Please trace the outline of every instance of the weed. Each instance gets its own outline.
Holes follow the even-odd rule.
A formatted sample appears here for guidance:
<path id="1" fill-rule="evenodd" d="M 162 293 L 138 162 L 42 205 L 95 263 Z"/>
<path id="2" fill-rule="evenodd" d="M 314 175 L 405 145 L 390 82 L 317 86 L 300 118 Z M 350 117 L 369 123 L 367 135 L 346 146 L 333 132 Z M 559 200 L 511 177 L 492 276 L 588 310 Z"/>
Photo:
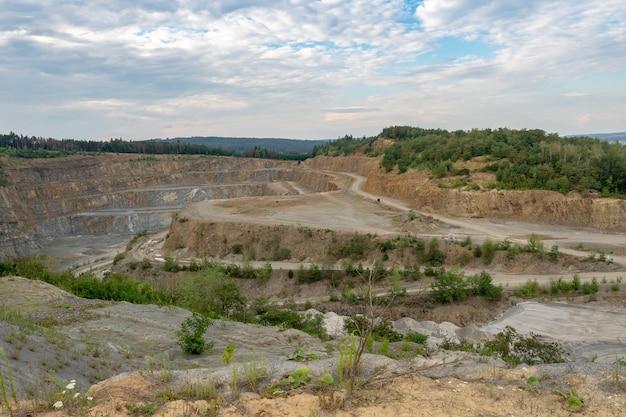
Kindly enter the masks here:
<path id="1" fill-rule="evenodd" d="M 318 356 L 315 354 L 311 353 L 307 353 L 299 348 L 294 350 L 292 354 L 288 355 L 287 360 L 295 361 L 298 362 L 302 362 L 312 360 L 317 360 Z"/>
<path id="2" fill-rule="evenodd" d="M 228 365 L 233 361 L 234 357 L 234 353 L 237 347 L 233 344 L 228 344 L 225 348 L 225 349 L 222 355 L 222 363 Z"/>
<path id="3" fill-rule="evenodd" d="M 267 375 L 267 365 L 259 363 L 256 357 L 251 361 L 243 363 L 244 379 L 246 383 L 252 391 L 256 391 L 256 388 L 259 380 L 265 378 Z"/>
<path id="4" fill-rule="evenodd" d="M 281 382 L 274 384 L 268 388 L 268 392 L 272 395 L 276 396 L 285 394 L 287 391 L 307 385 L 311 381 L 312 377 L 308 368 L 305 367 L 295 370 L 286 376 L 288 377 L 283 378 Z"/>
<path id="5" fill-rule="evenodd" d="M 11 396 L 16 408 L 18 407 L 18 403 L 13 381 L 12 373 L 7 356 L 4 350 L 0 347 L 0 355 L 4 360 L 6 366 L 6 370 L 7 374 L 8 384 Z M 1 398 L 3 406 L 7 408 L 11 416 L 13 416 L 13 408 L 8 398 L 7 393 L 4 374 L 3 375 L 2 371 L 0 367 L 0 390 Z"/>
<path id="6" fill-rule="evenodd" d="M 535 392 L 540 388 L 540 384 L 539 379 L 535 376 L 531 376 L 525 381 L 526 385 L 522 388 L 525 390 L 531 392 Z"/>
<path id="7" fill-rule="evenodd" d="M 575 387 L 573 387 L 568 391 L 561 391 L 557 390 L 553 391 L 553 394 L 559 395 L 563 397 L 566 401 L 564 405 L 564 408 L 570 411 L 577 411 L 581 410 L 584 405 L 584 399 L 578 395 Z"/>
<path id="8" fill-rule="evenodd" d="M 129 415 L 136 416 L 144 414 L 149 416 L 156 413 L 156 406 L 150 403 L 139 405 L 132 404 L 126 402 L 125 407 L 128 411 Z"/>

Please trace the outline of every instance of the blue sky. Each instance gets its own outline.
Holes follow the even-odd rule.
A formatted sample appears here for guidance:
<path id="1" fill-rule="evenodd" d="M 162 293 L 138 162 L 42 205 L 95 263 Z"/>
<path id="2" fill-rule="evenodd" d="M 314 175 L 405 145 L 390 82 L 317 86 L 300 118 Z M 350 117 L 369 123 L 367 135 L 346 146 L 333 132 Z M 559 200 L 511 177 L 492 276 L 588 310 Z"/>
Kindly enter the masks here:
<path id="1" fill-rule="evenodd" d="M 490 127 L 537 128 L 562 134 L 626 131 L 626 3 L 622 0 L 525 0 L 435 0 L 413 1 L 383 0 L 150 0 L 129 1 L 115 0 L 0 0 L 0 132 L 15 132 L 28 135 L 97 140 L 118 137 L 132 140 L 181 136 L 246 136 L 315 139 L 378 134 L 386 126 L 399 124 L 452 130 Z"/>

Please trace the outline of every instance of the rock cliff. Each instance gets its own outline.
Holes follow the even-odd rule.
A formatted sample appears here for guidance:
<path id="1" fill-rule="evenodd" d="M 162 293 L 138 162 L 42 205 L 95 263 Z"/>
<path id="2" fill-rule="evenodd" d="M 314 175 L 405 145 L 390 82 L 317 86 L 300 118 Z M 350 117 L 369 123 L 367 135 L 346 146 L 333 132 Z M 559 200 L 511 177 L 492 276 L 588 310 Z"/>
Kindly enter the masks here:
<path id="1" fill-rule="evenodd" d="M 306 162 L 316 169 L 339 171 L 352 171 L 368 177 L 363 189 L 370 193 L 390 197 L 407 202 L 417 210 L 456 217 L 495 218 L 534 223 L 558 224 L 577 227 L 592 227 L 608 231 L 626 233 L 626 200 L 592 197 L 584 197 L 575 193 L 565 195 L 555 192 L 539 190 L 520 191 L 488 189 L 474 191 L 461 188 L 440 188 L 436 182 L 429 179 L 424 173 L 410 172 L 399 174 L 394 172 L 384 173 L 378 166 L 378 159 L 360 156 L 319 158 Z"/>
<path id="2" fill-rule="evenodd" d="M 196 156 L 157 156 L 117 155 L 108 154 L 48 159 L 0 159 L 0 167 L 8 184 L 0 188 L 0 259 L 29 255 L 37 251 L 42 239 L 53 239 L 71 235 L 100 235 L 110 233 L 133 234 L 143 230 L 153 230 L 169 226 L 171 213 L 190 202 L 214 199 L 294 193 L 299 191 L 277 185 L 284 182 L 293 182 L 312 191 L 334 190 L 338 188 L 331 176 L 298 169 L 298 164 L 290 161 L 275 161 L 222 157 Z"/>

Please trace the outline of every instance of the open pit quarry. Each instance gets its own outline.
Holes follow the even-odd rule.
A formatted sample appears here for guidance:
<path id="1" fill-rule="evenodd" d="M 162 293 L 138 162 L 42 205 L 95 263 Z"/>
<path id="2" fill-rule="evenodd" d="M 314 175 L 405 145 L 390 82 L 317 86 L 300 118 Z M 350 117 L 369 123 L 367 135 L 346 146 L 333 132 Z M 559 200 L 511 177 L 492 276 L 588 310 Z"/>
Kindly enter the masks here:
<path id="1" fill-rule="evenodd" d="M 382 173 L 376 159 L 361 157 L 319 157 L 300 164 L 294 162 L 195 156 L 81 155 L 47 160 L 0 159 L 0 166 L 8 184 L 0 188 L 0 260 L 43 252 L 60 259 L 59 268 L 85 264 L 89 270 L 102 258 L 102 268 L 109 268 L 116 250 L 123 251 L 129 239 L 142 230 L 149 234 L 133 249 L 155 261 L 170 252 L 181 258 L 206 257 L 237 261 L 230 252 L 234 242 L 252 248 L 259 259 L 268 259 L 277 245 L 290 248 L 293 257 L 273 264 L 275 270 L 297 269 L 302 261 L 322 261 L 332 244 L 357 232 L 380 236 L 411 234 L 424 238 L 461 239 L 526 242 L 531 234 L 538 236 L 547 248 L 556 244 L 569 261 L 558 263 L 496 263 L 489 268 L 495 283 L 513 287 L 533 278 L 545 282 L 556 275 L 579 274 L 583 281 L 596 277 L 607 281 L 597 298 L 524 301 L 513 297 L 497 305 L 408 306 L 405 311 L 421 310 L 422 322 L 405 317 L 393 322 L 397 330 L 428 333 L 433 348 L 445 338 L 494 334 L 509 326 L 562 343 L 572 362 L 566 364 L 505 370 L 503 364 L 464 354 L 441 352 L 406 363 L 376 356 L 367 358 L 366 369 L 374 373 L 380 363 L 389 371 L 379 383 L 392 389 L 367 388 L 381 401 L 352 406 L 356 415 L 414 415 L 417 407 L 432 415 L 567 415 L 557 397 L 542 388 L 541 395 L 519 388 L 530 375 L 542 375 L 544 386 L 563 391 L 574 384 L 587 396 L 583 415 L 614 416 L 626 414 L 626 394 L 610 381 L 616 358 L 626 357 L 626 309 L 622 278 L 626 273 L 626 201 L 538 191 L 519 192 L 488 189 L 491 178 L 475 173 L 480 190 L 444 188 L 421 173 Z M 339 339 L 325 344 L 303 333 L 226 321 L 211 330 L 218 347 L 194 362 L 180 353 L 171 336 L 188 313 L 183 309 L 82 300 L 42 283 L 6 276 L 0 283 L 0 300 L 4 308 L 17 308 L 26 315 L 58 317 L 57 338 L 66 344 L 49 345 L 43 335 L 28 335 L 26 343 L 36 347 L 14 360 L 14 373 L 25 386 L 40 386 L 42 376 L 32 371 L 53 356 L 61 364 L 57 375 L 88 385 L 122 373 L 91 388 L 97 403 L 94 410 L 111 416 L 125 415 L 124 402 L 148 399 L 159 387 L 149 372 L 133 372 L 153 367 L 160 376 L 166 372 L 165 361 L 178 370 L 172 372 L 172 384 L 199 383 L 210 367 L 215 378 L 226 378 L 233 366 L 220 368 L 222 349 L 234 342 L 242 358 L 262 356 L 276 373 L 302 366 L 283 360 L 296 349 L 305 348 L 322 358 L 308 365 L 317 374 L 333 365 Z M 297 407 L 318 408 L 317 397 L 304 394 L 272 401 L 251 395 L 220 411 L 220 415 L 307 415 Z M 283 275 L 262 285 L 241 282 L 243 291 L 277 300 L 293 282 Z M 297 301 L 319 301 L 329 288 L 319 285 L 300 286 Z M 611 254 L 611 265 L 585 262 L 590 250 Z M 168 402 L 157 415 L 179 416 L 186 411 Z M 16 325 L 0 321 L 4 334 L 16 333 Z M 324 317 L 330 327 L 340 317 L 329 310 Z M 16 350 L 5 339 L 0 344 L 8 353 Z M 617 282 L 620 290 L 609 294 L 609 285 Z M 421 281 L 408 291 L 423 291 Z M 342 333 L 336 323 L 329 330 Z"/>

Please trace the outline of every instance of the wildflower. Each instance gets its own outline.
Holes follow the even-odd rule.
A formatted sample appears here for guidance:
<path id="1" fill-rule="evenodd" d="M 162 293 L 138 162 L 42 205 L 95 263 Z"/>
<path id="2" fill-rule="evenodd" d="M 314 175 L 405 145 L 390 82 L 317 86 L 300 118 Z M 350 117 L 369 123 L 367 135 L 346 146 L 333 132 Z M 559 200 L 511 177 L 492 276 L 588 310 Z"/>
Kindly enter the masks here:
<path id="1" fill-rule="evenodd" d="M 86 397 L 88 401 L 92 401 L 93 399 L 93 397 L 89 396 Z"/>
<path id="2" fill-rule="evenodd" d="M 54 408 L 58 409 L 63 407 L 63 403 L 60 399 L 59 401 L 55 402 L 53 405 Z"/>
<path id="3" fill-rule="evenodd" d="M 80 392 L 79 394 L 78 392 L 74 394 L 73 397 L 74 399 L 78 397 L 79 395 L 80 397 Z"/>
<path id="4" fill-rule="evenodd" d="M 75 380 L 71 380 L 69 384 L 66 387 L 66 389 L 71 390 L 75 388 L 76 384 Z"/>

